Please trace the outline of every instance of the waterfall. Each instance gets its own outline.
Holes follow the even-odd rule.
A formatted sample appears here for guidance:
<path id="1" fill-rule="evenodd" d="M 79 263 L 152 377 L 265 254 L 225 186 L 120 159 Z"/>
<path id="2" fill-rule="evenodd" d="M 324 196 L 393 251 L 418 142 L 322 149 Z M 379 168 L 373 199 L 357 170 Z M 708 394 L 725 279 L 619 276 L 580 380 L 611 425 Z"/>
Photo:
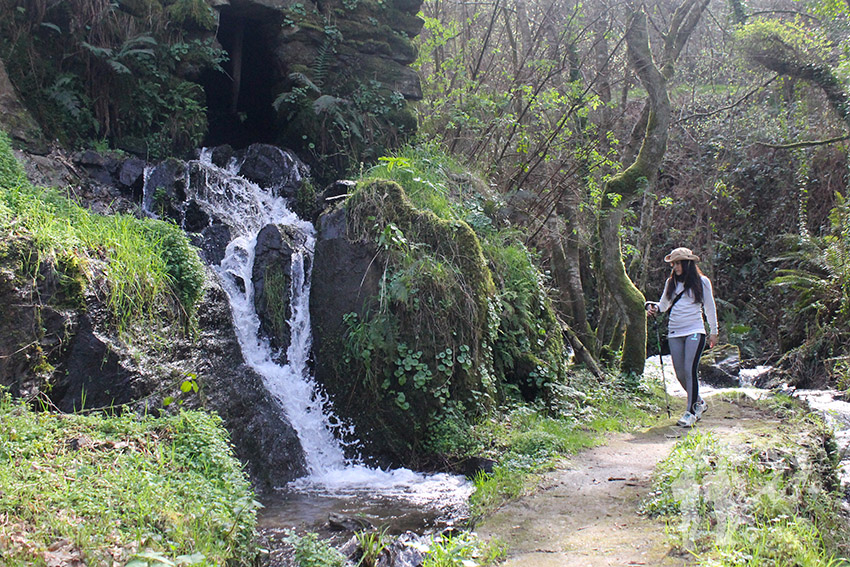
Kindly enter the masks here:
<path id="1" fill-rule="evenodd" d="M 217 271 L 230 302 L 237 336 L 246 363 L 261 376 L 267 389 L 278 403 L 296 432 L 303 449 L 309 475 L 289 484 L 288 488 L 297 492 L 332 495 L 336 497 L 361 496 L 402 499 L 419 507 L 431 507 L 442 512 L 465 509 L 472 485 L 461 477 L 442 474 L 424 475 L 405 469 L 383 470 L 370 468 L 358 462 L 346 459 L 340 437 L 354 435 L 333 414 L 328 398 L 319 389 L 309 368 L 312 340 L 309 306 L 312 260 L 316 239 L 316 230 L 310 222 L 301 219 L 289 209 L 284 198 L 239 176 L 240 163 L 232 162 L 224 169 L 213 164 L 210 150 L 203 150 L 198 161 L 190 162 L 186 172 L 187 199 L 193 200 L 210 218 L 210 224 L 216 219 L 229 227 L 231 238 Z M 260 332 L 260 321 L 255 309 L 252 276 L 258 232 L 268 224 L 284 225 L 296 231 L 291 260 L 290 339 L 284 363 Z M 298 168 L 292 168 L 291 177 L 300 175 Z M 151 192 L 145 187 L 146 199 Z"/>
<path id="2" fill-rule="evenodd" d="M 343 448 L 333 432 L 341 427 L 330 410 L 327 398 L 320 393 L 307 367 L 312 341 L 309 307 L 310 270 L 315 242 L 315 230 L 312 224 L 299 218 L 288 207 L 284 199 L 234 174 L 234 165 L 225 170 L 211 163 L 210 152 L 204 151 L 194 166 L 202 177 L 201 182 L 186 182 L 188 194 L 206 212 L 230 227 L 232 239 L 217 270 L 230 301 L 236 332 L 246 363 L 261 376 L 266 387 L 281 407 L 298 435 L 311 476 L 319 476 L 346 466 Z M 286 353 L 286 363 L 279 364 L 268 341 L 260 336 L 260 321 L 254 306 L 254 289 L 252 278 L 255 245 L 259 231 L 268 224 L 285 225 L 296 230 L 298 244 L 291 258 L 291 340 Z"/>

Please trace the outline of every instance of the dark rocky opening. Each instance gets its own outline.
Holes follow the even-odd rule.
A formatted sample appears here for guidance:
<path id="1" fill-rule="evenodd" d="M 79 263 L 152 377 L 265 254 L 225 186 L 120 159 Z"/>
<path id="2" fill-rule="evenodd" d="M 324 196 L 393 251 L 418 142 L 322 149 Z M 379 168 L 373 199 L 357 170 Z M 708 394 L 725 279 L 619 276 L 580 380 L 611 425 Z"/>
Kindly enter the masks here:
<path id="1" fill-rule="evenodd" d="M 275 114 L 272 104 L 276 96 L 275 85 L 280 83 L 274 55 L 274 42 L 281 27 L 279 11 L 265 9 L 254 4 L 249 7 L 234 2 L 231 6 L 221 8 L 217 38 L 229 56 L 229 60 L 221 65 L 225 72 L 208 71 L 200 78 L 207 97 L 209 130 L 204 145 L 209 146 L 228 144 L 236 148 L 242 148 L 254 143 L 273 143 L 275 132 Z"/>

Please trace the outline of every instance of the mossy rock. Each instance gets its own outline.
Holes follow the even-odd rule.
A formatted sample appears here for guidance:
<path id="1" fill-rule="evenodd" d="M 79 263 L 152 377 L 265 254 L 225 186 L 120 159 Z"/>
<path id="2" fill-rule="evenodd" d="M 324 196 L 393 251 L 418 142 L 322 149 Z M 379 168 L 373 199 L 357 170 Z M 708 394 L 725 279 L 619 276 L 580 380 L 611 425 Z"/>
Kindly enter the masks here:
<path id="1" fill-rule="evenodd" d="M 416 209 L 398 183 L 384 180 L 368 180 L 359 184 L 356 193 L 346 202 L 344 243 L 337 238 L 336 248 L 348 246 L 374 251 L 363 258 L 369 265 L 352 268 L 359 272 L 347 275 L 357 299 L 340 303 L 340 289 L 325 289 L 315 278 L 326 278 L 337 270 L 325 256 L 331 237 L 329 218 L 339 216 L 339 211 L 321 218 L 311 302 L 316 308 L 318 358 L 317 377 L 334 398 L 334 407 L 344 419 L 351 419 L 372 453 L 383 453 L 407 464 L 421 450 L 429 425 L 450 407 L 460 403 L 471 414 L 486 410 L 496 397 L 491 358 L 490 333 L 493 312 L 490 303 L 496 290 L 477 236 L 466 223 L 443 220 L 431 212 Z M 328 304 L 339 303 L 335 314 L 325 312 Z M 345 317 L 347 324 L 335 323 Z"/>
<path id="2" fill-rule="evenodd" d="M 739 376 L 741 368 L 741 359 L 740 350 L 736 345 L 724 344 L 705 351 L 700 360 L 699 370 L 701 380 L 715 387 L 733 387 L 739 385 Z"/>

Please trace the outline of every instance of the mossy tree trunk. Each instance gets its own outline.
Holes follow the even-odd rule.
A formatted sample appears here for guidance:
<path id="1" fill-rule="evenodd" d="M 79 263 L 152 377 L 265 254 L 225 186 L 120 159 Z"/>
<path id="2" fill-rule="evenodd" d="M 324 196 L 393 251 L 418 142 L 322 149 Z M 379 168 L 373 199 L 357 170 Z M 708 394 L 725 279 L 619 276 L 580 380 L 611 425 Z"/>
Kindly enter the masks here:
<path id="1" fill-rule="evenodd" d="M 625 210 L 638 200 L 646 188 L 653 185 L 666 150 L 671 114 L 667 83 L 673 74 L 675 62 L 707 5 L 707 0 L 685 0 L 675 12 L 667 33 L 660 67 L 656 65 L 650 50 L 646 13 L 641 9 L 634 8 L 626 32 L 626 39 L 630 63 L 648 94 L 645 110 L 634 132 L 639 136 L 645 120 L 641 144 L 634 161 L 606 183 L 597 234 L 599 241 L 599 265 L 606 290 L 619 311 L 625 330 L 620 367 L 621 373 L 642 373 L 646 356 L 646 316 L 644 308 L 645 298 L 628 276 L 622 254 L 619 231 Z"/>

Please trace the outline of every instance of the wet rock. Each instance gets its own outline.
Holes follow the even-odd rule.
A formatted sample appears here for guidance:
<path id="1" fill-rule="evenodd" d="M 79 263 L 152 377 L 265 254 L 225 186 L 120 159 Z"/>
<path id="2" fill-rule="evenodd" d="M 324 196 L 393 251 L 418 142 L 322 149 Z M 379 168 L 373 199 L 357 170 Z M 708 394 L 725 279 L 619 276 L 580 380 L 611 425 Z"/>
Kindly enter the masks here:
<path id="1" fill-rule="evenodd" d="M 192 235 L 192 243 L 199 248 L 201 258 L 207 265 L 219 265 L 225 256 L 226 248 L 232 237 L 229 229 L 226 225 L 220 224 L 214 224 L 203 228 L 199 234 Z"/>
<path id="2" fill-rule="evenodd" d="M 328 526 L 333 530 L 354 532 L 374 529 L 374 525 L 366 519 L 362 517 L 346 515 L 337 513 L 331 513 L 328 518 Z"/>
<path id="3" fill-rule="evenodd" d="M 262 378 L 245 363 L 234 332 L 232 316 L 226 295 L 217 282 L 215 275 L 209 272 L 204 297 L 198 309 L 198 326 L 200 334 L 193 340 L 182 338 L 176 341 L 170 357 L 173 367 L 184 373 L 192 372 L 201 384 L 203 396 L 186 399 L 186 407 L 202 407 L 221 416 L 230 434 L 236 454 L 244 463 L 256 489 L 262 491 L 277 487 L 306 473 L 303 451 L 294 430 L 284 416 L 283 411 L 264 386 Z"/>
<path id="4" fill-rule="evenodd" d="M 314 370 L 316 379 L 326 389 L 333 399 L 335 412 L 345 420 L 357 418 L 361 420 L 357 427 L 358 435 L 374 457 L 379 457 L 383 451 L 393 440 L 377 433 L 365 423 L 374 412 L 370 412 L 367 399 L 361 395 L 350 395 L 353 387 L 347 375 L 342 375 L 336 370 L 342 353 L 341 337 L 345 336 L 347 329 L 343 317 L 353 312 L 363 315 L 371 299 L 377 295 L 381 274 L 379 263 L 373 261 L 377 250 L 373 244 L 351 242 L 346 237 L 346 210 L 342 207 L 337 207 L 320 216 L 318 221 L 310 304 L 313 327 L 314 350 L 316 357 Z"/>
<path id="5" fill-rule="evenodd" d="M 184 230 L 195 233 L 200 232 L 206 227 L 209 226 L 211 220 L 208 214 L 202 210 L 202 209 L 195 200 L 190 200 L 185 206 L 183 214 L 183 226 Z"/>
<path id="6" fill-rule="evenodd" d="M 144 183 L 144 172 L 146 164 L 143 160 L 136 158 L 131 158 L 124 161 L 121 165 L 117 177 L 118 187 L 132 196 L 135 200 L 140 201 L 142 196 Z"/>
<path id="7" fill-rule="evenodd" d="M 290 289 L 292 277 L 291 261 L 295 248 L 304 244 L 298 241 L 295 233 L 282 226 L 269 224 L 258 232 L 252 276 L 254 287 L 254 305 L 261 323 L 261 330 L 269 339 L 273 347 L 285 352 L 290 342 L 291 332 L 288 323 L 291 316 L 291 296 Z"/>
<path id="8" fill-rule="evenodd" d="M 718 346 L 705 352 L 700 361 L 699 371 L 701 380 L 714 387 L 734 387 L 740 384 L 740 376 L 741 366 L 740 351 L 736 345 L 727 344 Z"/>
<path id="9" fill-rule="evenodd" d="M 221 168 L 226 169 L 236 154 L 236 153 L 232 146 L 226 144 L 224 145 L 216 146 L 212 151 L 211 159 L 212 163 Z"/>
<path id="10" fill-rule="evenodd" d="M 234 331 L 233 320 L 227 296 L 218 283 L 215 275 L 209 272 L 204 297 L 198 311 L 198 325 L 201 335 L 194 340 L 181 340 L 172 357 L 186 370 L 197 374 L 206 395 L 202 406 L 220 415 L 229 431 L 237 455 L 244 463 L 256 489 L 263 491 L 282 486 L 291 480 L 306 474 L 306 463 L 297 433 L 286 419 L 283 411 L 265 387 L 262 378 L 245 363 Z"/>
<path id="11" fill-rule="evenodd" d="M 253 144 L 245 150 L 243 161 L 239 170 L 240 175 L 264 188 L 272 189 L 276 195 L 280 195 L 290 198 L 294 198 L 309 170 L 295 155 L 276 146 L 265 144 Z"/>
<path id="12" fill-rule="evenodd" d="M 146 191 L 144 207 L 148 210 L 153 211 L 159 216 L 168 218 L 177 223 L 182 223 L 181 205 L 186 199 L 186 163 L 174 158 L 169 158 L 154 167 L 151 171 L 146 183 Z"/>
<path id="13" fill-rule="evenodd" d="M 155 381 L 145 376 L 133 365 L 130 354 L 107 336 L 96 331 L 92 318 L 85 314 L 80 317 L 80 321 L 72 337 L 63 363 L 57 367 L 55 375 L 58 379 L 50 394 L 52 401 L 61 411 L 68 412 L 98 408 L 106 409 L 117 407 L 146 396 L 155 388 Z"/>

